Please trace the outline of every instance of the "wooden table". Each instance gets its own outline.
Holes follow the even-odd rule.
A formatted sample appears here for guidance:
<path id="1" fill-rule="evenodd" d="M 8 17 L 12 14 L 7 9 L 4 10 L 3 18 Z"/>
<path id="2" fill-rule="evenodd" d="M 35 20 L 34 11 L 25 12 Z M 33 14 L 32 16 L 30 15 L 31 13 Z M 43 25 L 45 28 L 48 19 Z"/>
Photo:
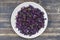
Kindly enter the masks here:
<path id="1" fill-rule="evenodd" d="M 60 0 L 0 0 L 0 40 L 60 40 Z M 21 3 L 26 2 L 27 1 L 32 1 L 37 3 L 43 6 L 45 9 L 48 15 L 49 20 L 48 23 L 49 21 L 48 26 L 46 30 L 43 34 L 36 38 L 32 39 L 25 39 L 18 36 L 14 31 L 11 26 L 11 22 L 10 21 L 11 15 L 15 7 L 19 5 Z"/>

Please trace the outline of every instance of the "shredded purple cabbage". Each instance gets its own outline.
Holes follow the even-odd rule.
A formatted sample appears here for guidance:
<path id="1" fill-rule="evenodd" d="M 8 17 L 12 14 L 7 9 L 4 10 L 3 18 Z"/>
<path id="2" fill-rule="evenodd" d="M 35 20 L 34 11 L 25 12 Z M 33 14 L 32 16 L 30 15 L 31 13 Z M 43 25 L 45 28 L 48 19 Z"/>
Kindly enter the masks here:
<path id="1" fill-rule="evenodd" d="M 27 7 L 22 7 L 20 11 L 19 11 L 17 16 L 16 19 L 16 26 L 20 32 L 21 33 L 25 35 L 30 35 L 30 36 L 37 33 L 41 28 L 44 28 L 44 13 L 40 10 L 38 8 L 34 8 L 34 7 L 30 5 Z"/>

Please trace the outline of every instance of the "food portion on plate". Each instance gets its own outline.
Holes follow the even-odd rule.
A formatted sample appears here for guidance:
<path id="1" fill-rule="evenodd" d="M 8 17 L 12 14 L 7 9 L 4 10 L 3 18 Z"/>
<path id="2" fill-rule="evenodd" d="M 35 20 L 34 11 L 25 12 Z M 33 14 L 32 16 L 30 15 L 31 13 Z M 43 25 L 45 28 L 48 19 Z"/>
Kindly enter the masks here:
<path id="1" fill-rule="evenodd" d="M 18 35 L 21 37 L 26 38 L 33 38 L 37 37 L 42 34 L 45 30 L 47 26 L 48 22 L 48 17 L 46 12 L 42 6 L 34 2 L 26 2 L 19 4 L 14 10 L 11 16 L 11 24 L 13 29 L 17 34 Z"/>
<path id="2" fill-rule="evenodd" d="M 30 36 L 37 33 L 41 28 L 44 28 L 44 20 L 47 18 L 44 18 L 44 11 L 43 13 L 40 9 L 36 8 L 35 8 L 31 5 L 30 5 L 26 7 L 22 7 L 21 10 L 18 11 L 16 18 L 16 26 L 18 29 L 18 31 L 21 31 L 19 32 L 25 35 L 29 35 Z"/>

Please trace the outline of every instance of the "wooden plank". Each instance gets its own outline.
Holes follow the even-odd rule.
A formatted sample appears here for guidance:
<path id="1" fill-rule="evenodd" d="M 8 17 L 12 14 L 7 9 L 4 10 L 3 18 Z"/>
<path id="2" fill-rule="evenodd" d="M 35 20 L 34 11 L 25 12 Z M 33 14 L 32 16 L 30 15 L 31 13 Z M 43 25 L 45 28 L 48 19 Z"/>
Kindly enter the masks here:
<path id="1" fill-rule="evenodd" d="M 57 0 L 42 0 L 40 1 L 41 3 L 40 4 L 44 7 L 47 12 L 54 13 L 58 13 L 56 12 L 60 11 L 60 1 L 59 0 L 55 1 Z"/>
<path id="2" fill-rule="evenodd" d="M 48 28 L 48 29 L 46 29 L 46 31 L 41 36 L 60 36 L 60 32 L 59 32 L 60 31 L 60 28 Z M 0 28 L 0 36 L 17 36 L 16 33 L 13 30 L 12 28 Z M 59 31 L 58 31 L 59 30 Z M 57 32 L 58 31 L 58 32 Z"/>
<path id="3" fill-rule="evenodd" d="M 23 0 L 0 0 L 0 3 L 13 3 L 20 2 L 20 3 L 25 1 Z"/>
<path id="4" fill-rule="evenodd" d="M 35 40 L 59 40 L 60 36 L 54 36 L 56 37 L 52 36 L 51 37 L 49 36 L 45 37 L 47 36 L 39 36 L 39 37 L 32 39 Z"/>
<path id="5" fill-rule="evenodd" d="M 51 22 L 47 24 L 49 25 L 46 27 L 51 28 L 56 28 L 60 27 L 60 23 L 53 22 L 55 23 Z"/>
<path id="6" fill-rule="evenodd" d="M 2 1 L 0 0 L 0 3 L 20 3 L 32 1 L 33 3 L 33 1 L 36 2 L 35 0 L 4 0 Z M 37 1 L 38 1 L 39 0 L 37 0 Z"/>
<path id="7" fill-rule="evenodd" d="M 10 19 L 6 18 L 0 18 L 0 22 L 10 22 Z"/>
<path id="8" fill-rule="evenodd" d="M 45 33 L 60 33 L 60 28 L 49 28 L 47 27 L 45 31 Z"/>
<path id="9" fill-rule="evenodd" d="M 48 13 L 48 17 L 49 21 L 56 22 L 58 22 L 59 24 L 60 18 L 60 14 L 58 13 L 59 14 Z M 10 18 L 11 18 L 11 13 L 0 13 L 0 20 L 5 20 L 4 19 L 6 20 Z M 1 22 L 2 21 L 0 21 L 0 22 Z"/>
<path id="10" fill-rule="evenodd" d="M 9 18 L 8 21 L 5 17 L 2 21 L 2 18 L 0 18 L 0 22 L 9 22 Z"/>
<path id="11" fill-rule="evenodd" d="M 60 36 L 60 33 L 44 33 L 41 35 L 39 36 L 47 36 L 45 37 L 50 36 Z M 12 34 L 8 33 L 10 34 L 6 33 L 8 34 L 0 34 L 0 36 L 12 36 L 10 37 L 14 36 L 12 37 L 19 36 L 16 34 Z"/>
<path id="12" fill-rule="evenodd" d="M 52 21 L 59 21 L 60 20 L 59 16 L 60 18 L 60 14 L 55 14 L 57 15 L 53 14 L 55 15 L 51 14 L 48 14 L 48 19 Z"/>
<path id="13" fill-rule="evenodd" d="M 4 12 L 5 13 L 5 12 L 12 13 L 12 12 L 16 6 L 20 4 L 21 3 L 16 3 L 18 2 L 14 3 L 10 3 L 6 4 L 8 3 L 4 3 L 2 4 L 1 2 L 0 7 L 1 11 L 0 12 Z M 54 5 L 49 5 L 48 7 L 48 4 L 45 8 L 45 6 L 41 6 L 44 7 L 47 13 L 59 13 L 60 11 L 59 12 L 60 8 L 59 10 L 60 7 L 55 6 L 57 5 L 52 6 Z M 13 5 L 13 6 L 12 7 L 12 5 Z M 4 11 L 3 10 L 4 8 Z"/>
<path id="14" fill-rule="evenodd" d="M 44 1 L 42 0 L 42 2 L 41 3 L 39 3 L 40 1 L 38 0 L 38 1 L 35 0 L 24 0 L 22 1 L 22 0 L 18 0 L 18 1 L 14 0 L 12 1 L 12 0 L 5 1 L 5 0 L 0 2 L 1 3 L 1 8 L 3 6 L 4 7 L 4 6 L 7 6 L 8 4 L 11 4 L 11 5 L 13 4 L 16 5 L 15 7 L 19 4 L 25 1 L 33 1 L 39 3 L 39 4 L 42 4 L 43 7 L 45 8 L 46 11 L 51 13 L 57 13 L 58 12 L 58 9 L 60 10 L 59 8 L 60 8 L 59 6 L 57 6 L 59 4 L 60 5 L 60 3 L 57 2 L 57 3 L 54 3 L 52 2 L 52 3 L 48 3 L 47 1 Z M 43 3 L 44 2 L 44 4 Z M 17 4 L 17 5 L 16 4 Z M 45 6 L 44 6 L 45 5 Z M 45 7 L 46 6 L 46 7 Z"/>
<path id="15" fill-rule="evenodd" d="M 60 27 L 60 23 L 56 22 L 51 22 L 51 20 L 48 24 L 48 28 L 56 28 Z M 1 23 L 0 21 L 0 28 L 7 28 L 7 27 L 11 28 L 11 26 L 10 22 L 6 22 L 2 21 Z"/>
<path id="16" fill-rule="evenodd" d="M 14 5 L 12 6 L 8 7 L 10 6 L 6 7 L 0 7 L 1 11 L 0 9 L 0 13 L 12 13 L 15 7 Z"/>
<path id="17" fill-rule="evenodd" d="M 11 16 L 12 13 L 0 13 L 0 17 L 3 16 Z M 51 15 L 60 15 L 60 13 L 48 13 L 47 11 L 48 16 Z"/>
<path id="18" fill-rule="evenodd" d="M 9 23 L 5 23 L 7 22 L 3 23 L 5 22 L 1 23 L 0 24 L 0 28 L 11 28 L 11 24 Z"/>
<path id="19" fill-rule="evenodd" d="M 57 27 L 55 28 L 59 27 L 60 27 L 60 14 L 50 14 L 49 12 L 48 16 L 49 20 L 48 23 L 49 21 L 48 26 L 49 27 L 54 27 L 52 28 Z M 10 27 L 11 26 L 10 21 L 10 15 L 11 17 L 10 13 L 0 13 L 0 27 L 4 28 L 2 27 L 6 28 L 4 27 Z"/>
<path id="20" fill-rule="evenodd" d="M 0 28 L 0 34 L 10 34 L 8 33 L 12 34 L 15 34 L 12 28 Z"/>
<path id="21" fill-rule="evenodd" d="M 60 23 L 56 22 L 51 22 L 51 20 L 48 24 L 48 28 L 56 28 L 60 27 Z M 6 22 L 2 21 L 1 23 L 0 21 L 0 28 L 8 28 L 6 27 L 11 28 L 11 26 L 10 22 Z"/>
<path id="22" fill-rule="evenodd" d="M 36 38 L 31 39 L 27 39 L 19 37 L 15 37 L 11 36 L 13 37 L 5 36 L 1 36 L 0 39 L 3 40 L 59 40 L 60 38 L 59 39 L 60 36 L 52 37 L 54 36 L 50 37 L 40 36 Z"/>
<path id="23" fill-rule="evenodd" d="M 60 21 L 60 17 L 59 19 L 60 15 L 58 12 L 58 14 L 54 13 L 56 14 L 50 13 L 48 13 L 48 18 L 50 22 L 50 20 L 53 21 Z M 11 17 L 11 14 L 13 13 L 0 13 L 0 19 L 2 20 L 6 18 L 6 19 Z"/>

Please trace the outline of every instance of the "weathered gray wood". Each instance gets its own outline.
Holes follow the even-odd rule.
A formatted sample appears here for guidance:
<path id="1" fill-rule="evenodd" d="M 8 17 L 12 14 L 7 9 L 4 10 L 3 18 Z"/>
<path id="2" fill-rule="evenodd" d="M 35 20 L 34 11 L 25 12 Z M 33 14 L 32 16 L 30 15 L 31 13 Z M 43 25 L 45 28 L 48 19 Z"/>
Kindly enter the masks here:
<path id="1" fill-rule="evenodd" d="M 3 40 L 59 40 L 60 38 L 60 36 L 40 36 L 36 38 L 32 39 L 25 39 L 18 36 L 13 37 L 15 36 L 0 36 L 0 39 Z"/>
<path id="2" fill-rule="evenodd" d="M 60 28 L 47 28 L 45 32 L 46 33 L 60 33 Z"/>
<path id="3" fill-rule="evenodd" d="M 40 0 L 35 1 L 37 0 L 0 0 L 0 3 L 18 3 L 27 2 L 31 1 L 34 2 L 38 2 Z"/>
<path id="4" fill-rule="evenodd" d="M 42 0 L 38 1 L 42 3 L 38 3 L 40 4 L 45 8 L 47 12 L 53 13 L 57 13 L 60 9 L 60 0 L 55 1 L 57 0 Z"/>
<path id="5" fill-rule="evenodd" d="M 50 21 L 48 24 L 48 28 L 59 28 L 60 26 L 60 22 L 58 23 L 59 22 L 54 22 Z M 11 24 L 8 22 L 2 22 L 4 21 L 0 22 L 0 28 L 11 28 Z"/>
<path id="6" fill-rule="evenodd" d="M 50 13 L 52 14 L 48 13 L 48 17 L 49 21 L 48 20 L 49 24 L 48 22 L 48 27 L 53 27 L 51 28 L 57 27 L 55 28 L 60 27 L 60 14 L 56 14 Z M 6 28 L 9 27 L 10 29 L 11 25 L 10 21 L 11 19 L 10 20 L 11 17 L 11 13 L 0 13 L 0 27 L 4 28 L 2 27 Z"/>
<path id="7" fill-rule="evenodd" d="M 59 13 L 55 14 L 51 13 L 46 13 L 48 14 L 49 22 L 50 20 L 53 21 L 59 21 L 60 20 L 59 16 L 60 18 L 60 14 Z M 0 13 L 0 19 L 4 20 L 2 19 L 8 19 L 9 18 L 10 20 L 11 16 L 12 13 Z"/>
<path id="8" fill-rule="evenodd" d="M 37 2 L 40 2 L 41 5 L 46 9 L 47 12 L 52 12 L 52 13 L 54 12 L 54 13 L 57 13 L 58 9 L 60 10 L 59 8 L 60 4 L 59 1 L 52 1 L 52 0 L 50 0 L 48 1 L 48 0 L 42 0 L 42 1 L 39 0 L 39 1 L 37 1 Z M 35 1 L 36 2 L 35 0 L 18 0 L 18 1 L 17 0 L 14 1 L 14 0 L 7 0 L 6 2 L 5 0 L 2 1 L 0 2 L 2 6 L 3 5 L 3 8 L 4 6 L 10 5 L 10 6 L 15 4 L 16 6 L 21 3 L 25 1 Z M 11 3 L 11 2 L 13 2 Z M 16 5 L 17 4 L 17 5 Z M 15 6 L 14 7 L 15 7 Z"/>
<path id="9" fill-rule="evenodd" d="M 47 28 L 43 34 L 40 36 L 60 36 L 60 28 Z M 0 36 L 17 36 L 17 35 L 13 30 L 12 28 L 0 28 Z"/>
<path id="10" fill-rule="evenodd" d="M 47 37 L 45 36 L 40 37 L 42 36 L 39 37 L 34 39 L 35 40 L 59 40 L 60 36 L 54 36 L 56 37 L 53 36 L 49 37 L 48 35 Z"/>
<path id="11" fill-rule="evenodd" d="M 19 2 L 20 3 L 24 2 L 24 0 L 0 0 L 0 3 L 15 3 Z"/>
<path id="12" fill-rule="evenodd" d="M 60 0 L 0 0 L 0 40 L 60 40 Z M 13 30 L 11 26 L 10 20 L 12 12 L 13 12 L 14 8 L 20 4 L 21 3 L 26 2 L 27 1 L 31 1 L 36 2 L 43 6 L 46 11 L 48 15 L 49 21 L 46 31 L 40 36 L 36 38 L 32 39 L 25 39 L 18 36 Z"/>
<path id="13" fill-rule="evenodd" d="M 0 9 L 1 9 L 1 13 L 3 9 L 5 10 L 3 12 L 8 12 L 11 13 L 17 5 L 19 5 L 20 3 L 5 3 L 4 2 L 0 4 L 2 6 L 0 6 Z M 59 10 L 60 10 L 60 6 L 59 7 L 60 3 L 58 3 L 58 4 L 56 3 L 56 4 L 50 4 L 49 2 L 47 6 L 46 4 L 42 5 L 48 13 L 50 12 L 50 13 L 57 13 L 58 11 L 60 12 Z M 12 6 L 13 5 L 13 6 Z M 45 5 L 45 6 L 44 5 Z M 45 6 L 46 6 L 46 7 Z M 1 8 L 2 7 L 2 8 Z M 10 10 L 9 10 L 10 9 Z"/>
<path id="14" fill-rule="evenodd" d="M 27 39 L 19 37 L 7 37 L 3 36 L 5 37 L 0 37 L 1 40 L 60 40 L 60 36 L 55 37 L 51 36 L 53 37 L 49 37 L 41 36 L 34 39 Z"/>
<path id="15" fill-rule="evenodd" d="M 5 6 L 2 4 L 2 7 L 0 7 L 1 10 L 0 10 L 0 13 L 12 13 L 14 9 L 17 6 L 17 4 L 11 4 L 11 5 L 10 4 L 8 4 L 7 5 L 5 4 Z M 8 6 L 6 7 L 6 6 Z M 10 5 L 10 6 L 9 6 Z M 13 5 L 13 6 L 12 5 Z"/>

